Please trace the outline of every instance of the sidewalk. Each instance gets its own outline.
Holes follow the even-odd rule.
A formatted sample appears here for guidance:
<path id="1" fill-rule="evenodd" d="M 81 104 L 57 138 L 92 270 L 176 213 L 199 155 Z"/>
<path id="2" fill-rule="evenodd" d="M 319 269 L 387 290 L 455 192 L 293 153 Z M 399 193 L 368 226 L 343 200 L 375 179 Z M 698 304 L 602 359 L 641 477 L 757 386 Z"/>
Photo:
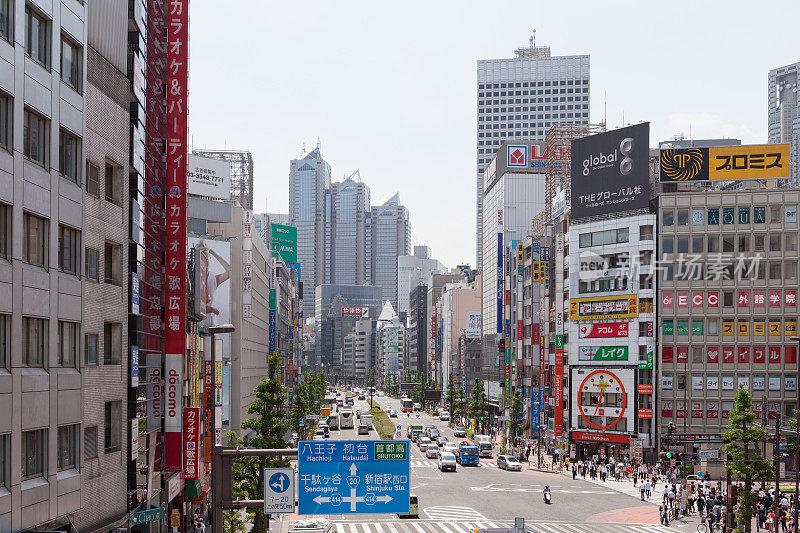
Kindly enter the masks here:
<path id="1" fill-rule="evenodd" d="M 608 478 L 606 482 L 601 482 L 598 476 L 594 481 L 588 475 L 585 479 L 581 476 L 577 474 L 576 479 L 580 479 L 602 487 L 606 487 L 618 492 L 635 498 L 641 501 L 641 497 L 640 488 L 641 482 L 634 487 L 632 480 L 622 478 L 619 482 L 612 478 Z M 696 530 L 697 526 L 702 520 L 696 511 L 694 514 L 686 516 L 676 520 L 670 520 L 670 528 L 677 527 L 684 531 L 688 530 L 692 531 Z M 663 495 L 664 481 L 660 480 L 656 485 L 657 490 L 651 490 L 651 498 L 643 500 L 646 502 L 656 506 L 660 506 L 663 500 Z M 569 471 L 559 470 L 562 475 L 572 479 L 571 467 Z"/>

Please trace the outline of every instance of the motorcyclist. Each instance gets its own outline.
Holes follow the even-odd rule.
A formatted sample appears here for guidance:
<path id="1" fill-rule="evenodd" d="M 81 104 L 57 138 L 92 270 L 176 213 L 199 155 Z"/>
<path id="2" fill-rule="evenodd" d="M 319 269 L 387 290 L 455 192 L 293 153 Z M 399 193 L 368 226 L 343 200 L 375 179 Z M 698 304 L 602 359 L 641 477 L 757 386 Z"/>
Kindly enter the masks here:
<path id="1" fill-rule="evenodd" d="M 545 486 L 545 488 L 543 492 L 543 499 L 545 503 L 549 503 L 552 497 L 551 492 L 549 488 L 549 486 Z"/>

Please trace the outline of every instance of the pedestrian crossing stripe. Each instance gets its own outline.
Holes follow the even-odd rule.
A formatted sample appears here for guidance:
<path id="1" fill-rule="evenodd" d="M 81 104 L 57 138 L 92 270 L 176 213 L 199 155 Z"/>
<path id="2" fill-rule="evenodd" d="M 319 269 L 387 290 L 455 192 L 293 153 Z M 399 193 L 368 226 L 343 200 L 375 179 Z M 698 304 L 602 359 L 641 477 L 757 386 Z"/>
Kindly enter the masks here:
<path id="1" fill-rule="evenodd" d="M 424 460 L 410 459 L 409 463 L 411 467 L 416 468 L 427 467 L 438 468 L 438 463 L 433 460 Z M 479 467 L 497 468 L 496 463 L 488 461 L 484 461 L 479 463 Z"/>
<path id="2" fill-rule="evenodd" d="M 507 527 L 513 526 L 513 522 L 493 521 L 441 521 L 418 519 L 420 520 L 398 520 L 374 522 L 335 522 L 336 533 L 475 533 L 481 529 Z M 539 522 L 526 520 L 526 530 L 538 533 L 664 533 L 664 526 L 656 525 L 609 524 L 562 522 Z"/>

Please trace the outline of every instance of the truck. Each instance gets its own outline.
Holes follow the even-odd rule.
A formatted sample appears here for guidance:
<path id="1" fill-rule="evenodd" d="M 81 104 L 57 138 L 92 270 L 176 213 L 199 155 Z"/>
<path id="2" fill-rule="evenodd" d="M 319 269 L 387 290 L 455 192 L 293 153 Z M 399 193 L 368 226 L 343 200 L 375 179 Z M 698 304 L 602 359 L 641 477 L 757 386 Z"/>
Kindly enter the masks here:
<path id="1" fill-rule="evenodd" d="M 339 415 L 334 413 L 334 414 L 329 415 L 328 420 L 328 424 L 331 430 L 338 430 L 339 428 Z"/>
<path id="2" fill-rule="evenodd" d="M 459 446 L 457 456 L 456 455 L 457 462 L 463 466 L 479 466 L 479 451 L 477 446 L 471 444 L 461 443 Z"/>
<path id="3" fill-rule="evenodd" d="M 407 432 L 407 438 L 412 441 L 416 441 L 416 436 L 423 433 L 424 429 L 422 425 L 409 425 Z"/>
<path id="4" fill-rule="evenodd" d="M 369 414 L 362 414 L 360 418 L 361 424 L 364 424 L 369 426 L 372 427 L 373 423 L 373 415 Z"/>
<path id="5" fill-rule="evenodd" d="M 487 435 L 476 435 L 475 438 L 479 452 L 480 457 L 492 457 L 493 446 L 492 444 L 491 437 Z"/>
<path id="6" fill-rule="evenodd" d="M 353 411 L 350 409 L 342 409 L 339 414 L 339 425 L 340 429 L 350 429 L 354 428 L 354 420 Z"/>

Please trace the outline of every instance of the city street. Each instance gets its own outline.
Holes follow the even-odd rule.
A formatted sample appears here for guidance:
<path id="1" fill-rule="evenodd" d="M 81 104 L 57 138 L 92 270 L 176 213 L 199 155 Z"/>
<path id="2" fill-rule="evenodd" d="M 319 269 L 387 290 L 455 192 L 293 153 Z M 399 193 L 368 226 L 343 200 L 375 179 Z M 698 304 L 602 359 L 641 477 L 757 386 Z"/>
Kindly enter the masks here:
<path id="1" fill-rule="evenodd" d="M 440 472 L 435 459 L 427 459 L 416 444 L 411 444 L 411 490 L 419 499 L 419 519 L 401 519 L 394 515 L 328 515 L 336 524 L 337 533 L 451 533 L 485 527 L 506 527 L 512 525 L 515 517 L 524 517 L 527 526 L 537 532 L 550 533 L 644 533 L 665 530 L 658 523 L 657 506 L 605 487 L 579 479 L 575 480 L 561 474 L 530 470 L 525 462 L 521 472 L 509 472 L 496 468 L 496 451 L 492 459 L 482 458 L 479 467 L 458 467 L 456 472 Z M 390 419 L 402 426 L 403 439 L 409 424 L 434 424 L 450 442 L 460 442 L 463 438 L 456 438 L 447 423 L 422 412 L 418 419 L 415 412 L 409 417 L 400 412 L 400 400 L 375 396 L 374 400 L 386 411 L 396 409 L 399 417 Z M 331 432 L 331 438 L 341 440 L 378 440 L 378 434 L 373 428 L 368 435 L 357 435 L 357 428 Z M 546 485 L 550 487 L 554 502 L 550 505 L 543 504 L 542 491 Z M 368 402 L 356 399 L 352 410 L 368 411 Z"/>

